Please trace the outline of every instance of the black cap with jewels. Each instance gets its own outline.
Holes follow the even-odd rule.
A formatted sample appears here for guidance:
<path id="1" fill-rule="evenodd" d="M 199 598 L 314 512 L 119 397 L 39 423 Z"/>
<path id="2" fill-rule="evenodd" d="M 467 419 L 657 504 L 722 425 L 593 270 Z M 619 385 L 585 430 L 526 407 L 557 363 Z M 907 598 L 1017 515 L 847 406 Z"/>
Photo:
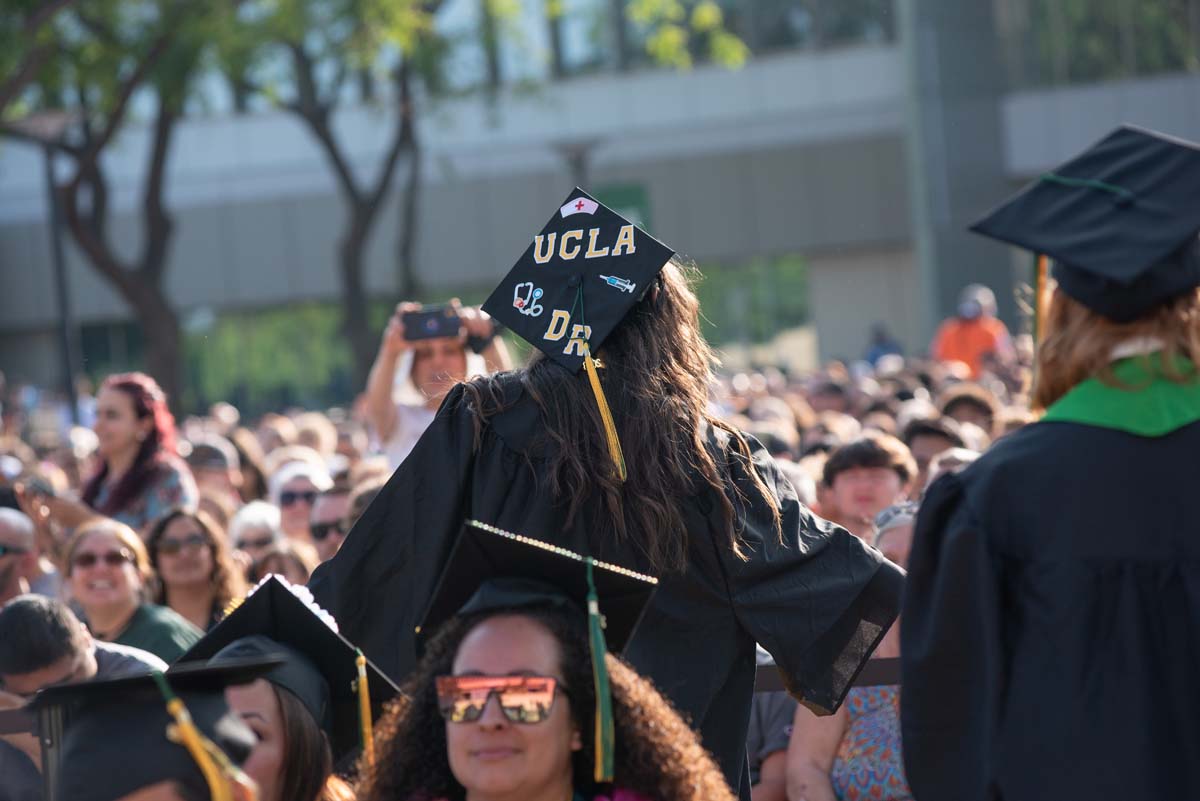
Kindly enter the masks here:
<path id="1" fill-rule="evenodd" d="M 640 299 L 675 252 L 581 189 L 574 188 L 481 308 L 562 366 L 574 372 L 582 366 L 584 344 L 594 353 L 627 313 Z"/>
<path id="2" fill-rule="evenodd" d="M 179 735 L 179 720 L 168 710 L 164 688 L 181 701 L 199 733 L 219 749 L 217 768 L 223 758 L 233 765 L 241 764 L 256 742 L 253 732 L 226 706 L 224 688 L 252 681 L 279 665 L 278 659 L 234 661 L 221 666 L 191 665 L 171 669 L 165 677 L 149 675 L 55 686 L 41 691 L 29 705 L 38 717 L 46 781 L 46 801 L 112 801 L 162 781 L 174 781 L 185 798 L 210 798 L 210 787 L 195 756 Z"/>
<path id="3" fill-rule="evenodd" d="M 970 227 L 972 231 L 1054 258 L 1053 276 L 1063 292 L 1099 314 L 1119 323 L 1134 320 L 1166 301 L 1200 285 L 1200 145 L 1125 124 L 1075 158 L 1043 176 Z"/>
<path id="4" fill-rule="evenodd" d="M 280 576 L 269 576 L 239 605 L 179 659 L 179 664 L 203 660 L 212 666 L 253 657 L 280 657 L 281 663 L 262 677 L 297 697 L 329 737 L 334 759 L 341 764 L 362 745 L 363 724 L 358 680 L 357 649 L 336 631 L 333 619 L 307 600 L 307 588 L 289 586 Z M 365 662 L 372 720 L 376 719 L 399 688 L 369 661 Z"/>

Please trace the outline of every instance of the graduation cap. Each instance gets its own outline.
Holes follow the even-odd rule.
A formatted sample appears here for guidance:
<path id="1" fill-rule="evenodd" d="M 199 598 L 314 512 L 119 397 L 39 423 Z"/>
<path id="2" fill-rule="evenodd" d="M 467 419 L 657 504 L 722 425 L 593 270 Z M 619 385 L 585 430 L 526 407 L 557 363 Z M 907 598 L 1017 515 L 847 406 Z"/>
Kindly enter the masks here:
<path id="1" fill-rule="evenodd" d="M 469 519 L 457 540 L 417 632 L 419 645 L 442 624 L 455 616 L 546 606 L 577 612 L 582 617 L 586 615 L 594 679 L 596 686 L 595 781 L 612 782 L 614 735 L 611 698 L 604 656 L 608 650 L 620 654 L 628 644 L 657 585 L 656 579 L 613 564 L 598 561 L 557 546 Z"/>
<path id="2" fill-rule="evenodd" d="M 972 231 L 1054 258 L 1053 275 L 1063 292 L 1096 312 L 1116 322 L 1130 322 L 1156 306 L 1200 284 L 1200 146 L 1144 129 L 1123 125 L 1083 153 L 1039 179 L 970 227 Z"/>
<path id="3" fill-rule="evenodd" d="M 610 451 L 621 478 L 625 479 L 625 469 L 610 412 L 602 391 L 592 355 L 643 296 L 675 252 L 577 187 L 557 210 L 481 308 L 573 374 L 586 367 L 605 425 Z"/>
<path id="4" fill-rule="evenodd" d="M 398 688 L 337 631 L 329 615 L 296 594 L 307 593 L 307 588 L 293 587 L 274 574 L 263 581 L 249 596 L 179 659 L 180 664 L 204 659 L 212 666 L 253 657 L 280 656 L 283 662 L 262 677 L 296 696 L 328 735 L 335 762 L 341 762 L 361 745 L 366 749 L 369 762 L 374 757 L 370 722 L 382 712 L 382 706 L 398 692 Z"/>
<path id="5" fill-rule="evenodd" d="M 157 673 L 134 677 L 54 686 L 41 691 L 29 705 L 39 719 L 48 801 L 113 801 L 142 788 L 167 780 L 177 782 L 186 796 L 223 801 L 234 798 L 232 785 L 249 783 L 238 767 L 256 743 L 256 736 L 225 703 L 224 688 L 252 681 L 279 664 L 275 659 L 238 660 L 222 666 L 192 665 L 174 668 L 166 674 Z"/>

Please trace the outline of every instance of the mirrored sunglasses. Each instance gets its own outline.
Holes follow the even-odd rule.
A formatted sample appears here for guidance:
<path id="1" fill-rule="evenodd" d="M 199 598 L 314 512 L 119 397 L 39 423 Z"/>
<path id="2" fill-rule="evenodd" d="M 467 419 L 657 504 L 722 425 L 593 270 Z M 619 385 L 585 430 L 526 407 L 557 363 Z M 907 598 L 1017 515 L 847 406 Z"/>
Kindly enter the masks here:
<path id="1" fill-rule="evenodd" d="M 196 551 L 208 545 L 208 541 L 205 535 L 199 532 L 194 532 L 182 538 L 160 538 L 157 548 L 159 554 L 175 556 L 185 549 Z"/>
<path id="2" fill-rule="evenodd" d="M 439 710 L 446 721 L 454 723 L 470 723 L 480 720 L 491 696 L 496 695 L 503 713 L 509 722 L 520 724 L 535 724 L 545 721 L 551 714 L 556 694 L 561 688 L 557 679 L 543 676 L 443 676 L 436 679 Z"/>
<path id="3" fill-rule="evenodd" d="M 307 491 L 284 491 L 280 493 L 280 504 L 285 507 L 293 505 L 298 501 L 303 500 L 306 504 L 311 506 L 315 501 L 318 494 L 316 491 L 309 490 Z"/>
<path id="4" fill-rule="evenodd" d="M 101 561 L 111 567 L 118 567 L 133 561 L 132 553 L 123 549 L 119 551 L 109 551 L 103 554 L 87 552 L 75 554 L 72 560 L 72 567 L 86 569 L 94 566 Z"/>

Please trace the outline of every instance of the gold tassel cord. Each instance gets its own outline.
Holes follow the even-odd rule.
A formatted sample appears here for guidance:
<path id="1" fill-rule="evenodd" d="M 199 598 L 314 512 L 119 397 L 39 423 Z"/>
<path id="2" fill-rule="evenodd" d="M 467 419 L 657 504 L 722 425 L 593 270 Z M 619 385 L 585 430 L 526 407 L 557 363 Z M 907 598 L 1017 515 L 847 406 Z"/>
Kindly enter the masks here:
<path id="1" fill-rule="evenodd" d="M 626 480 L 627 474 L 621 446 L 613 418 L 601 384 L 597 369 L 594 361 L 587 349 L 586 342 L 583 347 L 585 353 L 584 363 L 604 426 L 609 452 L 617 471 L 621 482 Z"/>
<path id="2" fill-rule="evenodd" d="M 373 767 L 375 763 L 375 754 L 373 738 L 373 727 L 365 656 L 357 648 L 356 663 L 358 675 L 357 682 L 357 687 L 362 744 L 368 765 Z"/>

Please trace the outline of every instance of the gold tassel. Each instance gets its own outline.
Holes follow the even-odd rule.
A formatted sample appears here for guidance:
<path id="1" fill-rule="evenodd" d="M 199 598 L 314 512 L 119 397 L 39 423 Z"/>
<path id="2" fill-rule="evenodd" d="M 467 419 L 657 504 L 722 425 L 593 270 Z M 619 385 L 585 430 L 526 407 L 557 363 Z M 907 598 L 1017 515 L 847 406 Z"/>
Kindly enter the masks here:
<path id="1" fill-rule="evenodd" d="M 257 795 L 248 777 L 213 743 L 198 729 L 182 700 L 173 693 L 164 675 L 159 671 L 152 675 L 166 701 L 166 709 L 174 721 L 167 729 L 168 739 L 183 745 L 199 768 L 207 784 L 212 801 L 236 801 L 233 790 L 237 788 L 242 799 L 255 799 Z"/>
<path id="2" fill-rule="evenodd" d="M 375 763 L 375 755 L 373 739 L 373 727 L 365 657 L 361 651 L 357 649 L 356 664 L 358 673 L 357 686 L 359 705 L 360 727 L 363 747 L 368 765 L 373 767 Z"/>
<path id="3" fill-rule="evenodd" d="M 604 426 L 610 455 L 618 472 L 620 481 L 625 482 L 627 474 L 622 450 L 614 421 L 601 384 L 596 366 L 585 343 L 584 348 L 585 353 L 584 364 L 597 402 Z"/>

